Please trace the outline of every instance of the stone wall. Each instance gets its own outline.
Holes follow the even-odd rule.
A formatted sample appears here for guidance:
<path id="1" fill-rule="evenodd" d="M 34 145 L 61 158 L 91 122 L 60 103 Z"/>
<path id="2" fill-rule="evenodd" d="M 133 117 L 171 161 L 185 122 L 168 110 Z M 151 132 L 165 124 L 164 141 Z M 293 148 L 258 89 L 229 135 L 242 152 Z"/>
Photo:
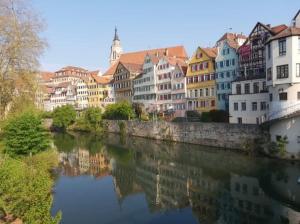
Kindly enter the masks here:
<path id="1" fill-rule="evenodd" d="M 256 125 L 245 125 L 221 123 L 203 123 L 199 122 L 195 123 L 191 122 L 187 123 L 176 123 L 160 121 L 154 122 L 130 121 L 117 121 L 105 120 L 104 123 L 108 132 L 115 133 L 120 133 L 120 122 L 124 122 L 126 134 L 134 136 L 144 137 L 154 139 L 188 143 L 233 149 L 246 150 L 251 150 L 256 145 L 255 141 L 263 136 L 262 130 Z"/>

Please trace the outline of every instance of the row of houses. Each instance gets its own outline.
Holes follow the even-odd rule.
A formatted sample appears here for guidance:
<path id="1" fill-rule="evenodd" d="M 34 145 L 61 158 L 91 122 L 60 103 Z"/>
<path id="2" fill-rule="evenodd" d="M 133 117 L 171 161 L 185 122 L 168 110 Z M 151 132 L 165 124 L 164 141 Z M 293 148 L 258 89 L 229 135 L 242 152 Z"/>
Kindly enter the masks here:
<path id="1" fill-rule="evenodd" d="M 186 112 L 190 110 L 197 111 L 201 113 L 213 110 L 224 110 L 229 112 L 230 123 L 260 124 L 269 120 L 281 117 L 285 112 L 299 109 L 300 89 L 300 18 L 299 12 L 293 18 L 290 26 L 282 24 L 275 26 L 258 22 L 248 36 L 234 33 L 225 33 L 216 43 L 213 47 L 197 47 L 193 55 L 189 58 L 183 46 L 160 48 L 127 53 L 123 52 L 120 39 L 116 30 L 111 48 L 110 63 L 109 69 L 103 74 L 99 71 L 91 72 L 84 69 L 70 66 L 53 73 L 43 73 L 41 78 L 44 88 L 43 105 L 46 110 L 52 110 L 56 107 L 70 103 L 79 109 L 95 106 L 104 108 L 107 104 L 126 100 L 132 103 L 140 103 L 148 113 L 158 112 L 163 113 L 171 112 L 176 117 L 184 117 Z"/>
<path id="2" fill-rule="evenodd" d="M 217 41 L 213 47 L 197 47 L 192 56 L 188 56 L 183 46 L 168 47 L 127 53 L 123 52 L 120 39 L 116 28 L 109 61 L 110 65 L 106 72 L 102 74 L 100 71 L 89 71 L 81 68 L 69 66 L 52 73 L 40 73 L 41 92 L 39 92 L 38 103 L 46 110 L 51 111 L 61 105 L 72 104 L 78 111 L 90 107 L 100 107 L 104 109 L 109 104 L 124 101 L 141 104 L 147 113 L 155 113 L 170 114 L 174 117 L 186 117 L 186 111 L 197 111 L 201 113 L 213 110 L 223 110 L 229 112 L 229 123 L 250 124 L 265 124 L 269 126 L 271 141 L 278 141 L 283 140 L 288 142 L 287 151 L 296 153 L 300 151 L 300 97 L 300 9 L 288 26 L 284 24 L 274 26 L 258 22 L 247 36 L 234 33 L 226 33 Z"/>

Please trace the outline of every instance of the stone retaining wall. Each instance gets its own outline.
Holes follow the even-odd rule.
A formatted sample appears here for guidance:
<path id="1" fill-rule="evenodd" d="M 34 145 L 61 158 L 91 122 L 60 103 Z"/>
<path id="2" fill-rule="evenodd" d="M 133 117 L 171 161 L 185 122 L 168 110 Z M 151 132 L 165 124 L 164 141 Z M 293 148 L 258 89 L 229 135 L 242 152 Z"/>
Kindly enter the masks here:
<path id="1" fill-rule="evenodd" d="M 258 125 L 231 124 L 223 123 L 203 123 L 199 122 L 179 123 L 166 122 L 162 121 L 153 122 L 131 121 L 117 121 L 105 120 L 104 123 L 107 131 L 113 133 L 120 133 L 120 122 L 124 122 L 126 134 L 134 136 L 144 137 L 154 139 L 188 143 L 233 149 L 245 150 L 245 151 L 253 149 L 255 146 L 255 141 L 263 136 L 263 132 Z"/>

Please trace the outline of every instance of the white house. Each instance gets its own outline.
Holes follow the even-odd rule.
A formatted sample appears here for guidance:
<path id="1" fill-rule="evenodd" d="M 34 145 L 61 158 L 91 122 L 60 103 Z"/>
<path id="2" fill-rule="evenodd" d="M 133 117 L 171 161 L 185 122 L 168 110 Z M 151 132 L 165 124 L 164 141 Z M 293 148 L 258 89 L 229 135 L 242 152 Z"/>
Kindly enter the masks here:
<path id="1" fill-rule="evenodd" d="M 229 97 L 229 113 L 230 117 L 229 119 L 230 123 L 260 124 L 265 121 L 267 112 L 268 96 L 269 96 L 267 92 L 266 86 L 266 82 L 264 78 L 251 80 L 244 79 L 241 77 L 232 83 L 232 93 Z"/>
<path id="2" fill-rule="evenodd" d="M 278 34 L 270 38 L 266 44 L 266 63 L 267 85 L 269 92 L 269 109 L 267 118 L 270 122 L 270 128 L 271 140 L 275 142 L 282 138 L 287 137 L 287 151 L 290 153 L 295 153 L 300 151 L 300 70 L 300 9 L 292 21 L 292 26 L 288 27 Z"/>
<path id="3" fill-rule="evenodd" d="M 143 72 L 134 79 L 133 84 L 134 95 L 133 100 L 134 103 L 138 103 L 142 104 L 147 112 L 151 112 L 156 111 L 156 94 L 157 90 L 156 83 L 156 66 L 158 62 L 159 58 L 154 55 L 146 54 L 145 59 L 143 66 Z"/>

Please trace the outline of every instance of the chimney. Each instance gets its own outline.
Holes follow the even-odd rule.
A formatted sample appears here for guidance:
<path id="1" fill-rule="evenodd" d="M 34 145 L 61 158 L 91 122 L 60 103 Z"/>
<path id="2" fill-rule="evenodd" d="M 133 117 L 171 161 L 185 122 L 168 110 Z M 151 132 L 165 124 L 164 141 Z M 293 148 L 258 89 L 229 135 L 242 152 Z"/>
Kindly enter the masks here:
<path id="1" fill-rule="evenodd" d="M 159 52 L 157 50 L 155 53 L 156 58 L 157 57 L 159 57 Z"/>

